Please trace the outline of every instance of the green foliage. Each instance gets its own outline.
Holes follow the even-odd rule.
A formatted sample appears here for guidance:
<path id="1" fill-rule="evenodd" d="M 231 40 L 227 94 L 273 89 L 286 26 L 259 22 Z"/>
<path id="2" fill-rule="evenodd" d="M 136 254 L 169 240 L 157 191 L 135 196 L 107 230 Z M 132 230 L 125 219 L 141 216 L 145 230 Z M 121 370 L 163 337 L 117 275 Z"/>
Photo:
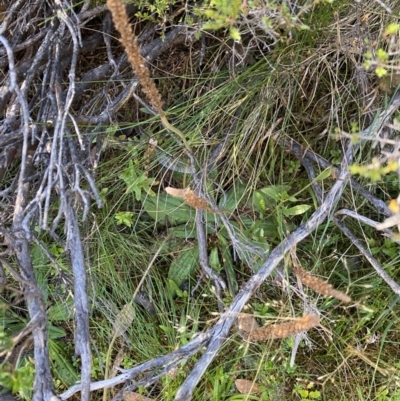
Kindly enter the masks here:
<path id="1" fill-rule="evenodd" d="M 127 193 L 132 192 L 135 194 L 136 200 L 140 201 L 142 197 L 142 192 L 144 192 L 149 196 L 154 196 L 155 194 L 151 187 L 154 183 L 154 178 L 148 178 L 147 173 L 142 171 L 130 160 L 125 170 L 119 176 L 125 183 L 127 187 L 126 191 Z"/>
<path id="2" fill-rule="evenodd" d="M 194 276 L 197 271 L 198 267 L 198 247 L 193 248 L 193 246 L 187 246 L 180 250 L 179 256 L 174 259 L 171 264 L 168 271 L 168 279 L 176 283 L 179 288 L 186 280 L 187 280 Z"/>
<path id="3" fill-rule="evenodd" d="M 32 399 L 32 393 L 34 377 L 34 365 L 30 360 L 24 359 L 19 365 L 18 367 L 10 372 L 5 369 L 7 368 L 3 365 L 0 371 L 0 386 L 9 391 L 20 396 L 23 400 L 28 400 Z"/>
<path id="4" fill-rule="evenodd" d="M 321 37 L 325 43 L 336 43 L 336 39 L 324 41 L 331 25 L 337 27 L 334 18 L 344 12 L 343 5 L 349 1 L 340 1 L 330 6 L 313 4 L 312 10 L 304 14 L 311 29 L 294 37 L 277 52 L 270 50 L 261 54 L 268 62 L 260 62 L 231 79 L 230 71 L 201 76 L 184 72 L 192 86 L 187 91 L 170 94 L 176 102 L 169 111 L 186 132 L 194 133 L 191 144 L 200 163 L 207 159 L 209 150 L 231 130 L 227 150 L 220 165 L 207 175 L 205 186 L 228 221 L 237 238 L 264 251 L 263 257 L 254 256 L 251 251 L 239 255 L 233 251 L 232 240 L 217 213 L 205 212 L 209 265 L 228 282 L 230 294 L 224 294 L 223 302 L 228 303 L 248 277 L 264 262 L 271 248 L 288 235 L 317 204 L 308 194 L 312 192 L 300 162 L 280 151 L 275 139 L 281 133 L 303 138 L 309 147 L 335 163 L 340 161 L 343 151 L 332 141 L 323 141 L 321 130 L 333 131 L 331 124 L 347 123 L 351 132 L 359 130 L 357 110 L 347 111 L 355 98 L 345 99 L 352 84 L 345 76 L 335 77 L 321 49 Z M 161 192 L 164 185 L 189 186 L 191 177 L 172 169 L 156 156 L 150 168 L 143 159 L 143 144 L 122 148 L 112 137 L 109 141 L 112 154 L 98 169 L 101 194 L 107 206 L 96 214 L 96 229 L 85 231 L 90 259 L 91 293 L 95 298 L 91 319 L 94 346 L 92 378 L 101 381 L 107 347 L 115 318 L 124 305 L 132 301 L 132 295 L 163 239 L 168 238 L 143 285 L 160 313 L 150 319 L 139 305 L 135 305 L 135 324 L 126 331 L 129 342 L 120 366 L 128 368 L 187 343 L 196 334 L 211 326 L 215 320 L 216 302 L 210 284 L 203 281 L 198 292 L 192 295 L 184 284 L 193 282 L 199 269 L 197 237 L 195 221 L 196 211 L 181 200 Z M 398 300 L 391 295 L 380 278 L 366 268 L 341 270 L 342 258 L 354 252 L 349 242 L 329 222 L 299 245 L 297 251 L 311 267 L 341 286 L 348 286 L 356 302 L 350 309 L 332 305 L 331 300 L 313 300 L 328 318 L 323 322 L 333 339 L 332 343 L 316 335 L 313 339 L 313 359 L 300 347 L 298 358 L 301 364 L 291 367 L 288 362 L 293 345 L 293 338 L 267 345 L 247 344 L 233 332 L 218 360 L 208 371 L 195 400 L 300 399 L 306 401 L 323 399 L 309 380 L 332 372 L 332 379 L 326 381 L 327 399 L 340 399 L 350 388 L 334 389 L 336 377 L 341 378 L 343 365 L 352 382 L 361 375 L 367 387 L 376 388 L 379 381 L 356 357 L 343 360 L 349 345 L 367 347 L 364 338 L 376 332 L 384 332 L 388 339 L 380 341 L 380 356 L 394 366 L 391 352 L 384 349 L 387 344 L 398 347 L 397 331 L 387 324 L 387 320 L 397 325 L 396 306 Z M 65 388 L 79 379 L 77 362 L 72 362 L 73 344 L 63 339 L 71 335 L 73 302 L 55 295 L 59 289 L 54 284 L 58 272 L 46 259 L 38 246 L 32 245 L 32 255 L 39 284 L 45 295 L 49 316 L 50 351 L 57 389 Z M 302 313 L 303 303 L 286 288 L 274 285 L 272 280 L 262 284 L 250 303 L 257 318 L 268 319 Z M 207 3 L 198 26 L 208 29 L 226 29 L 234 40 L 241 40 L 239 29 L 245 2 L 217 0 Z M 352 228 L 366 239 L 371 253 L 383 261 L 389 275 L 398 276 L 398 245 L 354 224 Z M 280 24 L 263 14 L 256 29 L 284 30 L 293 27 L 306 28 L 288 10 L 284 2 L 247 1 L 250 10 L 271 10 L 279 16 Z M 172 12 L 179 2 L 162 0 L 148 1 L 140 0 L 138 17 L 163 25 L 172 21 Z M 189 360 L 161 380 L 155 389 L 166 401 L 171 399 L 195 362 Z M 351 168 L 353 173 L 378 181 L 397 168 L 393 163 L 383 166 L 365 161 Z M 7 372 L 0 379 L 10 387 L 31 389 L 32 367 L 28 356 L 21 363 L 21 368 L 12 380 Z M 260 384 L 261 396 L 236 394 L 233 382 L 235 377 L 247 377 Z M 370 54 L 370 65 L 376 67 L 376 74 L 384 74 L 391 59 L 385 49 Z M 170 155 L 181 155 L 178 146 L 154 129 L 153 134 Z M 48 248 L 62 268 L 66 268 L 64 248 L 51 243 Z M 387 386 L 378 388 L 376 400 L 397 399 L 399 393 Z M 315 180 L 327 190 L 331 184 L 332 168 L 320 172 Z M 15 334 L 26 322 L 9 316 L 2 324 Z M 0 347 L 11 346 L 10 336 L 0 334 Z M 346 194 L 353 204 L 359 205 L 359 198 L 351 190 Z M 398 34 L 398 25 L 386 28 L 385 36 Z M 319 102 L 324 114 L 323 119 L 312 115 Z M 218 56 L 210 60 L 205 61 L 218 67 Z M 113 137 L 115 130 L 113 126 L 107 133 Z M 129 227 L 133 230 L 120 230 L 117 226 Z M 325 115 L 327 110 L 335 110 L 334 114 Z M 368 344 L 370 358 L 374 350 Z M 232 121 L 239 125 L 232 130 Z"/>
<path id="5" fill-rule="evenodd" d="M 377 182 L 381 180 L 384 176 L 392 172 L 396 172 L 398 168 L 398 162 L 395 160 L 389 160 L 386 165 L 382 165 L 380 161 L 376 158 L 372 158 L 372 163 L 363 166 L 361 165 L 353 164 L 350 168 L 350 172 L 353 174 L 358 174 L 364 177 L 369 179 L 373 182 Z"/>
<path id="6" fill-rule="evenodd" d="M 290 186 L 271 186 L 260 189 L 254 192 L 253 197 L 254 205 L 260 214 L 261 218 L 268 209 L 276 212 L 277 216 L 291 217 L 303 214 L 312 207 L 310 205 L 304 204 L 288 207 L 288 204 L 296 202 L 299 200 L 294 196 L 290 196 L 287 191 L 290 190 Z"/>
<path id="7" fill-rule="evenodd" d="M 296 383 L 294 389 L 293 388 L 293 393 L 299 397 L 300 397 L 300 401 L 310 401 L 323 399 L 322 398 L 321 392 L 317 390 L 313 390 L 315 384 L 311 382 L 306 385 L 306 386 Z"/>
<path id="8" fill-rule="evenodd" d="M 392 36 L 394 40 L 400 29 L 400 24 L 392 22 L 388 24 L 382 35 L 384 40 L 389 43 L 389 49 L 380 47 L 375 50 L 371 45 L 370 48 L 365 54 L 365 60 L 363 66 L 368 69 L 375 66 L 375 74 L 380 78 L 386 76 L 390 70 L 398 70 L 398 56 L 393 58 L 393 54 L 399 55 L 394 51 L 398 48 L 390 49 L 390 40 L 389 40 Z"/>
<path id="9" fill-rule="evenodd" d="M 128 227 L 130 227 L 132 226 L 133 216 L 133 212 L 117 212 L 114 217 L 116 217 L 115 218 L 117 225 L 124 225 Z"/>
<path id="10" fill-rule="evenodd" d="M 230 35 L 233 40 L 240 41 L 241 37 L 238 29 L 234 26 L 240 15 L 242 0 L 211 0 L 209 4 L 209 8 L 204 11 L 204 15 L 206 18 L 212 20 L 203 24 L 203 29 L 208 30 L 218 30 L 224 28 L 228 28 Z"/>
<path id="11" fill-rule="evenodd" d="M 138 18 L 146 21 L 150 21 L 161 25 L 164 33 L 167 21 L 168 22 L 172 19 L 171 10 L 173 10 L 175 5 L 180 4 L 179 0 L 157 0 L 153 1 L 147 0 L 125 0 L 124 2 L 128 3 L 133 4 L 138 7 L 139 11 L 135 14 Z"/>
<path id="12" fill-rule="evenodd" d="M 204 395 L 205 399 L 212 401 L 219 401 L 224 399 L 226 394 L 228 394 L 230 390 L 233 385 L 233 381 L 231 375 L 223 370 L 221 367 L 217 367 L 217 368 L 207 375 L 211 385 L 208 394 Z"/>

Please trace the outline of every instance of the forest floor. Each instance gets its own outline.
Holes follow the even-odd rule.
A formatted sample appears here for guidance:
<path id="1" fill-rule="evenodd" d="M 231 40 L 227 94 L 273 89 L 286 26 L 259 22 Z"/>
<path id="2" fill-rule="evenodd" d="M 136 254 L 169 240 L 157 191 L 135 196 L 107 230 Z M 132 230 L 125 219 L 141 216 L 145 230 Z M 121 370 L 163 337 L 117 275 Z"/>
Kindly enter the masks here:
<path id="1" fill-rule="evenodd" d="M 2 2 L 0 64 L 1 233 L 4 250 L 0 255 L 0 386 L 23 399 L 49 400 L 54 393 L 63 399 L 86 399 L 101 400 L 305 400 L 400 400 L 400 254 L 399 141 L 400 5 L 397 1 L 293 1 L 215 2 L 212 15 L 193 2 L 141 2 L 125 7 L 144 59 L 163 104 L 161 111 L 126 56 L 129 51 L 114 26 L 115 19 L 102 2 L 35 1 Z"/>

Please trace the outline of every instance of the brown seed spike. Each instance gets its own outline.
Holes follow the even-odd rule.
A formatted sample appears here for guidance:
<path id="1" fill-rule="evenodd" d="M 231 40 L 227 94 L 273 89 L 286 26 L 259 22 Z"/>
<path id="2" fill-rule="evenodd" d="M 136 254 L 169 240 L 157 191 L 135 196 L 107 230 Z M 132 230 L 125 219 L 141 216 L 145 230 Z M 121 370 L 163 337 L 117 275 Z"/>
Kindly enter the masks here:
<path id="1" fill-rule="evenodd" d="M 312 289 L 318 293 L 325 296 L 331 296 L 336 298 L 345 303 L 351 303 L 351 298 L 346 294 L 341 291 L 334 289 L 333 286 L 326 281 L 317 277 L 313 276 L 299 265 L 296 265 L 294 270 L 297 275 L 303 284 L 308 287 Z"/>
<path id="2" fill-rule="evenodd" d="M 180 198 L 184 198 L 186 189 L 181 189 L 169 187 L 166 187 L 165 190 L 166 193 L 174 197 Z"/>
<path id="3" fill-rule="evenodd" d="M 185 193 L 184 200 L 187 204 L 197 209 L 207 209 L 208 204 L 206 200 L 202 198 L 195 194 L 192 190 L 188 189 L 187 189 Z"/>
<path id="4" fill-rule="evenodd" d="M 166 187 L 165 190 L 169 195 L 180 198 L 183 198 L 184 202 L 190 206 L 195 208 L 198 209 L 207 209 L 208 205 L 207 201 L 204 199 L 195 194 L 190 188 L 182 189 L 178 189 L 170 187 Z"/>
<path id="5" fill-rule="evenodd" d="M 320 324 L 319 316 L 313 314 L 309 314 L 297 319 L 293 321 L 280 324 L 276 324 L 261 328 L 250 333 L 249 332 L 248 340 L 253 341 L 264 341 L 273 339 L 286 338 L 290 336 L 301 332 L 306 331 Z"/>

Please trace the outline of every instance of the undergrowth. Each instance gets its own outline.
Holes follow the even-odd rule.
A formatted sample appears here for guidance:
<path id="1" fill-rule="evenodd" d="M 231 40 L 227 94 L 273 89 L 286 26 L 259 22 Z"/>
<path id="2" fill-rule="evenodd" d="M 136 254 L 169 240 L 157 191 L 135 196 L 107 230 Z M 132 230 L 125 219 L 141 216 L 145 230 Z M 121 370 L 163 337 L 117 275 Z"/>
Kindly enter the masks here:
<path id="1" fill-rule="evenodd" d="M 190 53 L 182 48 L 182 63 L 167 73 L 171 59 L 160 60 L 156 66 L 160 93 L 168 93 L 168 119 L 185 134 L 205 175 L 206 192 L 230 222 L 239 239 L 262 249 L 265 256 L 319 206 L 306 173 L 300 162 L 285 151 L 281 142 L 291 137 L 336 165 L 341 154 L 339 131 L 356 132 L 368 125 L 372 115 L 364 112 L 356 75 L 363 55 L 352 48 L 353 39 L 364 28 L 361 21 L 368 13 L 371 23 L 368 35 L 378 37 L 379 26 L 389 19 L 373 1 L 355 4 L 346 0 L 315 6 L 302 20 L 310 30 L 295 30 L 268 52 L 251 47 L 254 64 L 232 68 L 233 51 L 225 46 L 231 38 L 210 34 L 201 71 L 194 69 Z M 127 369 L 184 345 L 199 332 L 211 327 L 219 315 L 213 287 L 205 280 L 199 281 L 195 220 L 196 210 L 165 193 L 165 187 L 187 188 L 192 185 L 189 160 L 176 140 L 163 129 L 157 119 L 150 117 L 143 122 L 131 124 L 136 135 L 120 138 L 111 128 L 95 178 L 105 207 L 92 213 L 92 221 L 84 227 L 89 281 L 93 359 L 92 380 L 103 380 L 107 363 L 115 376 L 117 367 Z M 294 364 L 290 364 L 294 341 L 290 338 L 258 344 L 246 342 L 235 329 L 195 392 L 196 400 L 400 400 L 399 327 L 398 298 L 332 222 L 328 221 L 296 248 L 298 260 L 313 275 L 323 277 L 354 300 L 349 306 L 331 298 L 324 298 L 311 290 L 294 293 L 287 283 L 297 285 L 290 257 L 256 292 L 246 310 L 262 325 L 292 316 L 303 316 L 304 308 L 315 307 L 321 313 L 322 324 L 302 338 Z M 53 278 L 56 274 L 50 263 L 36 259 L 39 285 L 48 295 L 51 352 L 57 390 L 63 390 L 78 380 L 78 367 L 73 358 L 71 297 Z M 210 266 L 226 280 L 229 288 L 222 300 L 227 307 L 240 287 L 262 264 L 263 259 L 251 253 L 236 255 L 219 215 L 211 210 L 206 213 Z M 370 228 L 349 219 L 346 223 L 396 281 L 400 275 L 399 246 Z M 197 359 L 192 358 L 164 376 L 153 387 L 138 390 L 153 400 L 171 400 Z M 384 201 L 398 195 L 398 177 L 394 174 L 372 184 L 366 179 L 359 181 Z M 348 186 L 342 202 L 355 208 L 362 214 L 378 220 L 378 214 Z M 258 385 L 258 395 L 241 395 L 235 386 L 236 379 L 246 379 Z M 366 72 L 367 91 L 374 92 L 378 102 L 385 102 L 375 76 Z M 25 322 L 14 311 L 3 325 L 11 335 Z M 317 180 L 326 192 L 333 183 L 331 171 L 321 169 Z M 51 250 L 63 270 L 67 257 L 54 244 Z M 377 151 L 368 146 L 360 155 L 358 163 L 369 161 Z M 33 369 L 29 357 L 18 359 L 18 372 Z M 129 323 L 122 329 L 115 328 L 125 307 Z M 222 142 L 223 147 L 214 164 L 212 151 Z M 15 387 L 26 387 L 21 378 L 14 378 Z M 119 329 L 112 350 L 109 341 Z M 9 379 L 6 371 L 2 377 L 2 385 Z M 137 301 L 140 294 L 147 301 Z"/>

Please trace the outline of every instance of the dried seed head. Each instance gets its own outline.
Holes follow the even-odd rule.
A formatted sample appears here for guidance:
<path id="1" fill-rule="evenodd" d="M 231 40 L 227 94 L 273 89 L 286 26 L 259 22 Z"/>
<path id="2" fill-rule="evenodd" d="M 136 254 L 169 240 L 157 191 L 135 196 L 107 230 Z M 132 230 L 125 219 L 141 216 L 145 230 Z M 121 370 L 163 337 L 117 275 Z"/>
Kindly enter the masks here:
<path id="1" fill-rule="evenodd" d="M 184 200 L 187 204 L 197 209 L 207 209 L 208 204 L 206 200 L 196 195 L 192 190 L 188 189 L 187 189 L 185 193 Z"/>
<path id="2" fill-rule="evenodd" d="M 186 189 L 181 189 L 169 187 L 166 187 L 165 190 L 166 193 L 174 197 L 180 198 L 184 198 Z"/>
<path id="3" fill-rule="evenodd" d="M 140 51 L 136 36 L 133 31 L 129 21 L 125 6 L 120 0 L 107 0 L 107 5 L 111 12 L 114 23 L 121 36 L 121 42 L 123 45 L 128 56 L 128 59 L 136 74 L 144 92 L 147 96 L 152 106 L 160 114 L 164 114 L 162 109 L 163 103 L 159 91 L 150 76 L 149 70 L 143 61 Z"/>
<path id="4" fill-rule="evenodd" d="M 280 324 L 275 324 L 265 327 L 259 329 L 249 333 L 248 339 L 251 341 L 264 341 L 273 339 L 286 338 L 290 336 L 301 332 L 306 331 L 320 324 L 319 316 L 313 314 L 309 314 L 302 317 L 289 322 L 284 323 Z"/>
<path id="5" fill-rule="evenodd" d="M 170 187 L 166 187 L 165 190 L 169 195 L 180 198 L 183 198 L 184 202 L 190 206 L 191 206 L 197 209 L 207 209 L 208 205 L 207 201 L 204 199 L 195 194 L 190 188 L 183 189 L 179 189 Z"/>
<path id="6" fill-rule="evenodd" d="M 326 281 L 317 277 L 313 276 L 299 265 L 295 266 L 294 270 L 296 274 L 304 285 L 312 289 L 318 293 L 325 296 L 331 296 L 336 298 L 345 303 L 351 303 L 351 298 L 346 294 L 341 291 L 334 289 L 333 286 Z"/>

